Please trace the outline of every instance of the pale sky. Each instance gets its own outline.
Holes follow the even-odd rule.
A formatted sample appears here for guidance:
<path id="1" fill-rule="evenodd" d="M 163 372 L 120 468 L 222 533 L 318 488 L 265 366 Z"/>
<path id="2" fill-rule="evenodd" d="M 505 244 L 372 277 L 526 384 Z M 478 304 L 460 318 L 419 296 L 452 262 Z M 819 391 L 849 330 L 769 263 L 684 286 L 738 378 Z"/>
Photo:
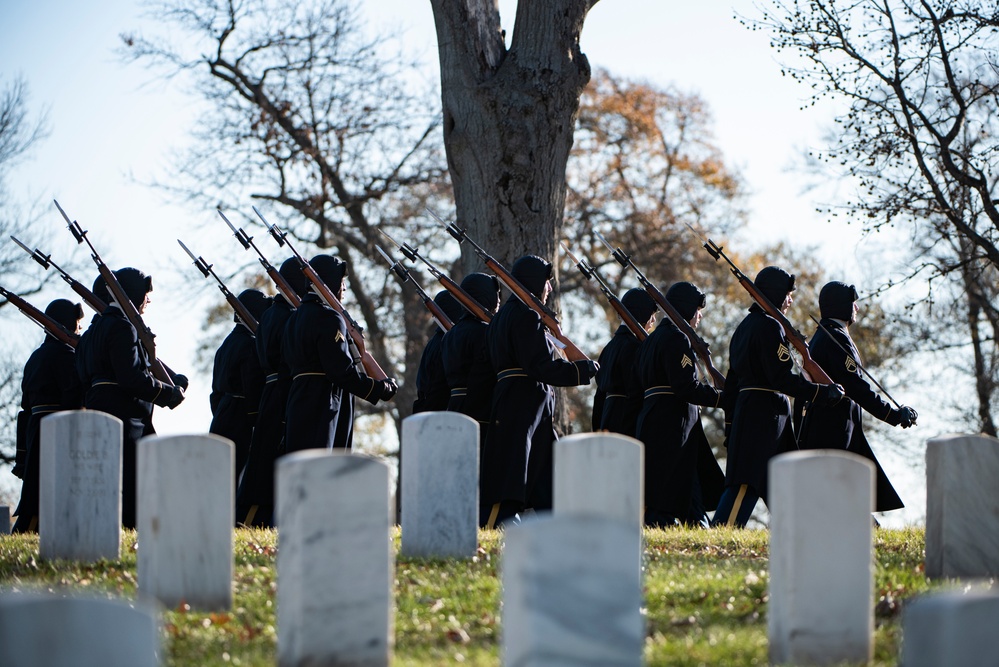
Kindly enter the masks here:
<path id="1" fill-rule="evenodd" d="M 143 23 L 135 0 L 106 0 L 90 3 L 73 0 L 0 0 L 0 72 L 6 82 L 19 72 L 27 79 L 33 108 L 47 107 L 52 133 L 13 179 L 14 186 L 47 206 L 41 223 L 56 241 L 43 249 L 62 265 L 70 258 L 90 262 L 83 250 L 75 246 L 51 200 L 54 196 L 84 228 L 110 266 L 134 265 L 153 275 L 156 288 L 145 320 L 157 334 L 158 354 L 179 372 L 190 370 L 203 312 L 219 294 L 202 290 L 194 302 L 182 290 L 202 281 L 174 241 L 178 237 L 222 271 L 248 261 L 213 210 L 194 212 L 166 202 L 162 192 L 136 183 L 162 176 L 173 152 L 186 141 L 186 126 L 195 110 L 180 81 L 154 81 L 142 66 L 122 64 L 113 53 L 123 32 L 142 32 Z M 805 146 L 821 146 L 822 129 L 831 123 L 831 108 L 800 110 L 808 90 L 783 76 L 766 34 L 750 31 L 734 20 L 733 14 L 759 15 L 751 0 L 601 0 L 591 12 L 583 29 L 582 48 L 593 68 L 699 93 L 713 111 L 716 140 L 730 164 L 740 169 L 750 189 L 751 223 L 746 242 L 771 242 L 781 238 L 817 245 L 822 263 L 865 288 L 854 250 L 860 236 L 856 227 L 829 224 L 814 212 L 816 202 L 803 191 L 804 181 L 788 168 Z M 373 24 L 405 29 L 405 41 L 428 63 L 427 79 L 437 81 L 436 47 L 431 8 L 427 0 L 366 0 L 363 5 Z M 187 399 L 176 411 L 157 409 L 153 422 L 161 434 L 208 431 L 210 378 L 190 375 L 193 383 Z M 895 524 L 921 517 L 925 510 L 920 468 L 915 474 L 883 456 L 882 461 L 897 486 L 904 486 L 907 509 L 887 516 Z M 508 34 L 512 33 L 515 0 L 502 0 L 499 9 Z M 75 296 L 59 281 L 52 284 L 52 296 L 35 298 L 42 308 L 49 298 Z M 6 333 L 21 315 L 5 307 L 0 323 Z M 22 327 L 26 355 L 40 334 Z M 260 246 L 275 261 L 283 254 L 266 242 Z M 76 277 L 88 285 L 96 273 L 89 267 Z M 25 256 L 26 271 L 42 271 Z"/>

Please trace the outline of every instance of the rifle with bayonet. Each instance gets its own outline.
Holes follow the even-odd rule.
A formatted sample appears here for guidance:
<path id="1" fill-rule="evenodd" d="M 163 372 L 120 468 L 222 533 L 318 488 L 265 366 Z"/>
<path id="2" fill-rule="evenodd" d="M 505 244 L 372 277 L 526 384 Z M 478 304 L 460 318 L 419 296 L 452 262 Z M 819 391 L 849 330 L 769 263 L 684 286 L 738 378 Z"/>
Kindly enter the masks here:
<path id="1" fill-rule="evenodd" d="M 255 244 L 252 237 L 246 234 L 242 228 L 236 228 L 227 218 L 222 211 L 218 210 L 219 215 L 226 223 L 239 243 L 247 250 L 252 247 L 257 254 L 260 262 L 268 275 L 282 294 L 294 309 L 300 305 L 301 299 L 287 281 L 273 265 L 267 259 Z"/>
<path id="2" fill-rule="evenodd" d="M 86 243 L 91 251 L 91 256 L 98 268 L 113 299 L 135 329 L 138 337 L 148 356 L 151 371 L 154 377 L 170 387 L 174 386 L 171 376 L 161 361 L 156 357 L 155 350 L 154 335 L 143 321 L 140 314 L 125 292 L 112 271 L 104 262 L 87 236 L 87 231 L 82 229 L 77 221 L 71 221 L 58 202 L 54 200 L 56 206 L 66 221 L 69 229 L 78 243 Z"/>
<path id="3" fill-rule="evenodd" d="M 621 248 L 613 248 L 603 235 L 594 230 L 595 237 L 603 243 L 610 251 L 614 259 L 624 267 L 633 269 L 643 287 L 663 311 L 687 338 L 699 361 L 703 363 L 714 387 L 720 390 L 724 387 L 725 377 L 713 364 L 709 348 L 707 344 L 696 332 L 687 320 L 683 318 L 665 296 L 641 271 L 631 259 L 630 255 L 625 254 Z"/>
<path id="4" fill-rule="evenodd" d="M 689 224 L 685 223 L 690 230 L 701 241 L 704 248 L 715 260 L 724 259 L 740 283 L 763 310 L 780 324 L 788 341 L 796 348 L 802 358 L 801 366 L 813 382 L 820 384 L 835 384 L 826 372 L 812 358 L 805 338 L 790 322 L 787 318 L 755 285 L 734 263 L 723 251 L 722 247 L 713 242 L 710 238 L 706 239 Z"/>
<path id="5" fill-rule="evenodd" d="M 213 265 L 208 263 L 200 256 L 195 256 L 191 250 L 178 238 L 178 243 L 193 261 L 194 265 L 203 275 L 206 279 L 210 276 L 214 277 L 218 284 L 219 288 L 243 325 L 249 330 L 251 334 L 256 334 L 257 322 L 245 305 L 230 291 L 224 283 L 213 270 Z"/>
<path id="6" fill-rule="evenodd" d="M 412 283 L 422 300 L 424 304 L 442 331 L 447 332 L 453 327 L 453 323 L 443 310 L 427 293 L 411 274 L 408 269 L 403 266 L 398 262 L 393 260 L 381 247 L 376 245 L 376 249 L 382 256 L 390 266 L 390 270 L 396 277 L 401 284 L 405 284 L 407 281 Z"/>
<path id="7" fill-rule="evenodd" d="M 54 268 L 60 275 L 65 282 L 69 284 L 72 290 L 79 296 L 94 310 L 99 314 L 103 312 L 107 305 L 104 301 L 95 295 L 92 291 L 82 284 L 77 281 L 64 270 L 52 261 L 50 255 L 45 255 L 38 249 L 31 250 L 27 246 L 12 235 L 10 238 L 39 264 L 45 269 Z"/>
<path id="8" fill-rule="evenodd" d="M 411 261 L 420 260 L 426 265 L 429 271 L 448 292 L 469 312 L 477 317 L 480 321 L 488 323 L 492 320 L 492 315 L 457 283 L 419 253 L 418 249 L 414 248 L 405 242 L 401 244 L 383 230 L 378 231 L 391 242 Z"/>
<path id="9" fill-rule="evenodd" d="M 44 329 L 48 333 L 63 343 L 75 348 L 80 336 L 68 330 L 65 326 L 58 322 L 17 295 L 0 286 L 0 294 L 21 311 L 24 315 Z"/>
<path id="10" fill-rule="evenodd" d="M 519 300 L 538 314 L 542 322 L 560 344 L 567 360 L 572 362 L 590 359 L 561 331 L 559 322 L 555 313 L 544 304 L 539 297 L 533 294 L 504 267 L 468 236 L 465 230 L 458 228 L 456 224 L 446 222 L 428 208 L 428 213 L 441 224 L 450 235 L 460 243 L 467 241 L 474 251 L 485 264 L 511 291 Z"/>
<path id="11" fill-rule="evenodd" d="M 604 281 L 595 268 L 588 264 L 585 259 L 577 258 L 563 241 L 562 247 L 567 255 L 587 280 L 596 279 L 601 290 L 610 303 L 612 307 L 624 323 L 639 341 L 644 341 L 648 335 L 646 331 Z"/>
<path id="12" fill-rule="evenodd" d="M 353 341 L 360 355 L 362 364 L 368 376 L 376 380 L 385 380 L 389 377 L 369 352 L 365 349 L 364 340 L 359 324 L 351 317 L 337 297 L 323 281 L 305 258 L 295 249 L 287 238 L 287 234 L 268 222 L 256 207 L 251 207 L 265 225 L 274 240 L 281 246 L 287 245 L 289 249 L 297 259 L 304 275 L 310 282 L 320 297 L 328 306 L 341 314 L 345 321 L 348 334 Z"/>
<path id="13" fill-rule="evenodd" d="M 905 407 L 897 402 L 878 380 L 861 364 L 854 361 L 855 364 L 900 411 Z M 829 329 L 813 316 L 808 316 L 815 322 L 817 326 L 823 330 L 831 341 L 848 357 L 852 358 L 851 352 L 844 347 L 835 337 Z M 915 418 L 912 422 L 913 426 L 916 423 Z"/>

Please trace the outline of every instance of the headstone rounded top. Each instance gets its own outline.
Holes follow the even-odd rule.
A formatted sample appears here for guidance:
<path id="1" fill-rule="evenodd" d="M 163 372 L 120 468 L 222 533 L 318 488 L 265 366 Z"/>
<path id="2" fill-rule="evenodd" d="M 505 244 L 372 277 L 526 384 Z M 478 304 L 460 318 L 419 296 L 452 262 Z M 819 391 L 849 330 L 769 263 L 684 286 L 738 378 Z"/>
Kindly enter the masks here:
<path id="1" fill-rule="evenodd" d="M 638 439 L 625 435 L 609 432 L 593 432 L 589 433 L 579 433 L 570 435 L 560 438 L 555 442 L 555 446 L 561 448 L 570 447 L 581 442 L 592 443 L 606 443 L 609 445 L 632 446 L 644 447 L 644 444 Z"/>
<path id="2" fill-rule="evenodd" d="M 403 420 L 404 428 L 407 424 L 419 426 L 427 422 L 432 422 L 441 424 L 470 425 L 477 425 L 476 421 L 470 417 L 461 413 L 452 411 L 430 411 L 413 414 Z"/>
<path id="3" fill-rule="evenodd" d="M 942 447 L 958 445 L 969 446 L 992 447 L 999 446 L 999 439 L 985 434 L 943 434 L 927 440 L 927 447 Z"/>
<path id="4" fill-rule="evenodd" d="M 50 424 L 69 423 L 79 422 L 92 423 L 110 422 L 122 427 L 122 421 L 113 415 L 97 410 L 69 410 L 58 412 L 45 417 L 43 421 Z"/>
<path id="5" fill-rule="evenodd" d="M 141 437 L 137 442 L 140 447 L 145 443 L 154 443 L 163 447 L 170 447 L 190 443 L 194 445 L 205 447 L 225 447 L 234 448 L 234 444 L 232 440 L 219 435 L 208 433 L 200 433 L 196 434 L 152 435 Z"/>
<path id="6" fill-rule="evenodd" d="M 772 458 L 769 464 L 771 475 L 775 471 L 790 466 L 798 467 L 805 466 L 813 466 L 834 464 L 844 468 L 855 467 L 859 469 L 867 469 L 873 474 L 875 469 L 873 463 L 860 455 L 848 451 L 833 449 L 817 449 L 813 450 L 801 450 L 782 454 Z"/>

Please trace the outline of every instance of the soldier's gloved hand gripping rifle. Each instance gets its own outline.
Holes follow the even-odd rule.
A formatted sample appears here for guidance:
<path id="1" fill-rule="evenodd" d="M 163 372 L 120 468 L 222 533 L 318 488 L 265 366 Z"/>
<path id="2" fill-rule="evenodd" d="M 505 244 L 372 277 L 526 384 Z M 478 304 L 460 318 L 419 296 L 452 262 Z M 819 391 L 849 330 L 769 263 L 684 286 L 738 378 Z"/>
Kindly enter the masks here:
<path id="1" fill-rule="evenodd" d="M 612 307 L 624 323 L 639 341 L 644 341 L 648 335 L 646 331 L 609 287 L 599 274 L 596 269 L 588 264 L 585 259 L 579 259 L 570 251 L 567 245 L 563 241 L 562 247 L 566 254 L 579 270 L 585 278 L 589 280 L 595 278 L 601 290 L 610 303 Z"/>
<path id="2" fill-rule="evenodd" d="M 427 208 L 428 213 L 438 221 L 445 228 L 448 233 L 460 243 L 467 241 L 474 251 L 499 280 L 503 282 L 520 301 L 533 310 L 540 316 L 542 322 L 556 340 L 564 346 L 562 349 L 566 359 L 571 362 L 582 361 L 589 361 L 588 357 L 570 340 L 561 331 L 560 324 L 554 312 L 549 309 L 538 297 L 532 293 L 521 283 L 503 266 L 470 238 L 464 230 L 460 229 L 453 223 L 447 223 Z"/>
<path id="3" fill-rule="evenodd" d="M 257 254 L 260 262 L 263 266 L 268 275 L 285 298 L 294 309 L 300 305 L 301 299 L 287 281 L 280 273 L 267 259 L 259 249 L 253 242 L 253 237 L 247 235 L 242 228 L 237 229 L 219 209 L 218 211 L 219 215 L 226 223 L 232 231 L 238 242 L 247 250 L 252 247 Z"/>
<path id="4" fill-rule="evenodd" d="M 79 339 L 77 334 L 68 330 L 65 326 L 58 322 L 17 295 L 0 286 L 0 294 L 21 311 L 26 316 L 44 329 L 48 333 L 63 343 L 75 348 Z"/>
<path id="5" fill-rule="evenodd" d="M 255 334 L 258 323 L 246 307 L 226 286 L 213 270 L 213 265 L 207 263 L 202 257 L 194 255 L 182 241 L 178 238 L 178 243 L 193 261 L 196 268 L 202 273 L 205 278 L 212 276 L 218 282 L 219 288 L 243 325 L 249 330 L 251 334 Z"/>
<path id="6" fill-rule="evenodd" d="M 68 273 L 53 262 L 50 255 L 43 254 L 39 249 L 31 250 L 24 244 L 12 235 L 10 238 L 39 264 L 45 269 L 54 268 L 60 275 L 64 281 L 70 285 L 71 289 L 79 296 L 94 310 L 99 314 L 103 312 L 107 305 L 103 300 L 98 297 L 88 288 L 74 279 Z"/>
<path id="7" fill-rule="evenodd" d="M 407 281 L 411 282 L 417 291 L 426 307 L 435 321 L 442 331 L 447 332 L 453 327 L 453 323 L 443 310 L 427 293 L 411 274 L 408 269 L 392 259 L 381 247 L 376 245 L 376 249 L 390 266 L 390 270 L 396 277 L 401 284 L 405 284 Z"/>
<path id="8" fill-rule="evenodd" d="M 811 358 L 805 337 L 795 328 L 786 317 L 755 285 L 724 253 L 722 248 L 710 239 L 704 239 L 691 225 L 686 224 L 693 234 L 701 241 L 703 246 L 715 260 L 724 259 L 740 283 L 761 308 L 781 325 L 788 340 L 799 353 L 802 359 L 801 366 L 811 381 L 820 384 L 829 385 L 836 384 L 824 370 Z"/>
<path id="9" fill-rule="evenodd" d="M 629 255 L 625 254 L 620 248 L 614 249 L 600 233 L 594 230 L 594 234 L 610 251 L 614 259 L 625 268 L 632 268 L 646 292 L 650 295 L 660 308 L 687 338 L 699 361 L 703 363 L 714 387 L 720 390 L 724 387 L 725 377 L 713 364 L 708 345 L 696 332 L 689 322 L 685 320 L 665 296 L 641 271 L 634 263 Z"/>
<path id="10" fill-rule="evenodd" d="M 274 225 L 269 224 L 256 207 L 251 207 L 268 229 L 269 232 L 279 246 L 287 245 L 289 249 L 297 259 L 303 273 L 315 289 L 317 293 L 328 306 L 341 314 L 345 321 L 348 334 L 356 347 L 366 374 L 374 380 L 386 380 L 388 376 L 369 352 L 365 349 L 363 336 L 357 322 L 351 318 L 337 297 L 323 281 L 305 258 L 295 249 L 287 238 L 287 234 L 281 231 Z"/>
<path id="11" fill-rule="evenodd" d="M 119 307 L 135 329 L 138 337 L 147 354 L 151 372 L 155 378 L 173 388 L 174 383 L 168 371 L 161 361 L 156 357 L 155 350 L 154 335 L 143 321 L 140 314 L 125 292 L 112 271 L 104 262 L 87 236 L 87 231 L 82 229 L 77 221 L 72 221 L 55 199 L 55 204 L 67 223 L 69 229 L 78 243 L 86 243 L 91 251 L 91 256 L 97 266 L 114 301 Z"/>

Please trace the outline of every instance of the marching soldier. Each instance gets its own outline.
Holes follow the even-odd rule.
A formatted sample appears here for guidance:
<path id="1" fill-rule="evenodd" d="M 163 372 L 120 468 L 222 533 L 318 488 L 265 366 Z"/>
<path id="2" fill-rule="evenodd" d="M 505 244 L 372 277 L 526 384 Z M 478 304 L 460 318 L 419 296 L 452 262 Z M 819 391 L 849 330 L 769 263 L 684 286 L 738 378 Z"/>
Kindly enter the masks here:
<path id="1" fill-rule="evenodd" d="M 43 343 L 31 354 L 24 368 L 21 407 L 27 418 L 23 434 L 19 433 L 19 442 L 23 441 L 23 456 L 20 446 L 18 452 L 19 460 L 14 472 L 23 479 L 20 500 L 15 513 L 17 519 L 12 529 L 14 533 L 37 532 L 39 507 L 40 423 L 45 416 L 61 411 L 80 409 L 83 404 L 83 389 L 75 369 L 75 348 L 46 333 Z M 57 298 L 46 307 L 45 314 L 64 326 L 70 333 L 79 334 L 84 313 L 81 304 Z"/>
<path id="2" fill-rule="evenodd" d="M 254 334 L 243 324 L 238 315 L 234 315 L 236 325 L 218 349 L 214 358 L 212 389 L 210 400 L 213 417 L 209 432 L 232 440 L 235 446 L 235 475 L 234 484 L 238 482 L 247 459 L 252 435 L 256 420 L 265 379 L 257 354 Z M 260 291 L 255 289 L 246 289 L 236 297 L 249 311 L 255 320 L 259 320 L 272 301 Z"/>
<path id="3" fill-rule="evenodd" d="M 236 505 L 236 523 L 248 526 L 273 527 L 274 483 L 274 465 L 278 457 L 284 453 L 285 416 L 291 381 L 290 371 L 282 353 L 282 345 L 286 325 L 295 308 L 283 294 L 279 293 L 271 301 L 270 307 L 259 317 L 255 343 L 256 354 L 265 382 L 261 392 L 256 423 L 250 442 L 248 457 L 237 492 Z M 306 280 L 295 257 L 291 257 L 281 264 L 278 272 L 298 295 L 307 292 Z"/>
<path id="4" fill-rule="evenodd" d="M 723 401 L 731 420 L 727 440 L 728 456 L 724 491 L 713 520 L 713 525 L 746 526 L 758 499 L 767 500 L 767 468 L 771 457 L 795 449 L 789 396 L 816 404 L 833 405 L 845 395 L 841 386 L 815 384 L 792 372 L 793 364 L 789 343 L 779 322 L 754 303 L 734 333 L 730 345 L 730 370 L 726 378 Z M 794 276 L 777 267 L 762 268 L 753 283 L 770 302 L 782 312 L 786 312 L 793 302 Z"/>
<path id="5" fill-rule="evenodd" d="M 444 336 L 441 345 L 441 359 L 450 395 L 446 410 L 462 413 L 479 422 L 480 445 L 485 442 L 496 376 L 489 359 L 486 341 L 488 325 L 469 311 L 465 311 Z M 497 277 L 479 273 L 471 273 L 462 280 L 461 288 L 477 301 L 488 314 L 495 315 L 500 304 L 500 286 Z"/>
<path id="6" fill-rule="evenodd" d="M 821 322 L 809 344 L 809 350 L 814 360 L 845 390 L 846 398 L 833 406 L 807 405 L 798 444 L 801 449 L 844 449 L 863 456 L 873 462 L 876 468 L 876 511 L 881 512 L 902 508 L 902 502 L 875 456 L 863 431 L 862 416 L 864 410 L 892 426 L 911 427 L 917 418 L 916 410 L 907 406 L 893 408 L 874 391 L 862 376 L 862 365 L 859 352 L 850 335 L 849 326 L 855 322 L 859 311 L 857 304 L 858 295 L 855 286 L 832 280 L 821 289 L 819 299 Z"/>
<path id="7" fill-rule="evenodd" d="M 601 352 L 598 359 L 599 369 L 596 375 L 596 391 L 593 404 L 592 431 L 603 430 L 635 437 L 638 415 L 642 407 L 643 397 L 635 363 L 639 348 L 640 342 L 626 324 L 621 324 L 610 341 Z M 651 331 L 656 319 L 657 304 L 644 289 L 632 288 L 620 300 L 634 318 L 647 332 Z"/>
<path id="8" fill-rule="evenodd" d="M 642 345 L 638 354 L 637 368 L 644 399 L 637 427 L 638 438 L 645 444 L 645 524 L 656 527 L 670 527 L 678 524 L 707 525 L 705 502 L 713 510 L 722 491 L 723 477 L 701 427 L 699 406 L 720 407 L 721 391 L 697 379 L 697 359 L 688 339 L 669 318 L 663 318 L 661 323 Z M 668 289 L 666 299 L 695 330 L 701 319 L 706 300 L 705 295 L 691 282 L 677 282 Z M 699 479 L 699 469 L 707 472 L 703 481 Z"/>
<path id="9" fill-rule="evenodd" d="M 413 405 L 413 414 L 431 411 L 443 411 L 447 409 L 450 394 L 442 362 L 441 345 L 445 332 L 434 323 L 434 331 L 427 343 L 422 354 L 416 377 L 417 397 Z M 434 301 L 444 312 L 451 321 L 455 322 L 461 316 L 463 309 L 459 302 L 446 290 L 442 290 L 434 296 Z"/>
<path id="10" fill-rule="evenodd" d="M 500 308 L 487 329 L 487 345 L 497 380 L 494 391 L 489 431 L 483 454 L 481 473 L 483 508 L 482 524 L 490 529 L 526 508 L 544 510 L 552 507 L 552 444 L 557 437 L 553 425 L 554 392 L 551 386 L 574 386 L 588 384 L 598 369 L 596 362 L 586 358 L 573 363 L 556 357 L 554 346 L 547 340 L 540 315 L 512 295 Z M 551 292 L 552 264 L 538 257 L 529 255 L 516 260 L 511 269 L 512 275 L 544 303 Z"/>
<path id="11" fill-rule="evenodd" d="M 153 405 L 175 408 L 183 401 L 187 380 L 184 376 L 171 374 L 176 384 L 172 387 L 153 377 L 149 369 L 149 359 L 134 327 L 117 304 L 112 302 L 83 335 L 77 347 L 76 368 L 85 390 L 85 408 L 107 412 L 123 421 L 122 523 L 127 528 L 134 528 L 136 519 L 136 443 L 141 437 L 156 434 L 152 422 Z M 141 315 L 149 303 L 148 293 L 152 291 L 152 278 L 137 269 L 129 267 L 113 272 L 125 293 Z"/>
<path id="12" fill-rule="evenodd" d="M 292 377 L 287 406 L 285 439 L 287 452 L 307 449 L 352 448 L 353 394 L 376 405 L 379 400 L 390 400 L 398 390 L 394 379 L 375 380 L 365 374 L 360 362 L 351 351 L 345 321 L 341 314 L 325 305 L 318 294 L 312 291 L 302 295 L 302 303 L 286 324 L 282 349 Z M 308 262 L 338 299 L 342 299 L 347 268 L 343 261 L 330 255 L 318 255 Z"/>

